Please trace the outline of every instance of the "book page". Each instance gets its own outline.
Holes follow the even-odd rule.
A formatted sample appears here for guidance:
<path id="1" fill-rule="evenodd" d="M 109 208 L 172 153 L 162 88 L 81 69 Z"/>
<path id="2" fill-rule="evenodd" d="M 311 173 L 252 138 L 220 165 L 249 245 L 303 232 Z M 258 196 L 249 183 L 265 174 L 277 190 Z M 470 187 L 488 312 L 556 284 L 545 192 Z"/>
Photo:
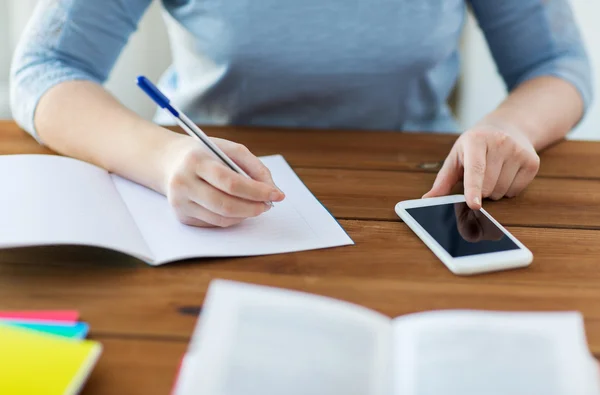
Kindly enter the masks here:
<path id="1" fill-rule="evenodd" d="M 166 197 L 142 186 L 113 175 L 114 182 L 130 211 L 157 261 L 161 263 L 189 258 L 247 256 L 282 253 L 354 244 L 337 222 L 308 190 L 281 156 L 261 157 L 265 164 L 271 171 L 275 182 L 286 194 L 286 198 L 283 202 L 275 203 L 275 207 L 258 217 L 249 219 L 238 225 L 228 228 L 202 228 L 185 225 L 178 220 Z"/>
<path id="2" fill-rule="evenodd" d="M 444 311 L 407 316 L 394 321 L 394 375 L 395 394 L 410 395 L 478 395 L 530 395 L 534 394 L 555 395 L 596 395 L 600 393 L 597 368 L 588 350 L 581 316 L 576 313 L 515 313 L 491 312 Z"/>
<path id="3" fill-rule="evenodd" d="M 205 394 L 218 395 L 242 394 L 247 395 L 329 395 L 334 394 L 357 395 L 388 395 L 390 389 L 389 372 L 391 352 L 391 332 L 390 319 L 373 311 L 347 303 L 313 295 L 215 279 L 211 284 L 201 315 L 181 370 L 175 393 L 179 395 Z"/>
<path id="4" fill-rule="evenodd" d="M 108 173 L 102 169 L 81 161 L 65 157 L 46 155 L 9 155 L 0 157 L 0 180 L 2 180 L 2 191 L 0 195 L 0 217 L 2 221 L 0 228 L 0 242 L 2 248 L 50 245 L 81 245 L 102 247 L 127 253 L 143 259 L 149 257 L 149 252 L 127 209 L 115 188 Z"/>

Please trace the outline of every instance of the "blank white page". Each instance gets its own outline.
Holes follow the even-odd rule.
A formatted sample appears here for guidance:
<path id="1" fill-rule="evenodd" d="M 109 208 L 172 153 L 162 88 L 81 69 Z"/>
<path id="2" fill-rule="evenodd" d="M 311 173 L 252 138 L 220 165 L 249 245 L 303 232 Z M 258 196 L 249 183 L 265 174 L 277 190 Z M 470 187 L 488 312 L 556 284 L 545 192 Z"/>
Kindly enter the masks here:
<path id="1" fill-rule="evenodd" d="M 132 218 L 114 186 L 108 173 L 104 170 L 84 162 L 69 158 L 49 155 L 9 155 L 0 157 L 0 177 L 2 188 L 0 195 L 0 216 L 2 223 L 0 227 L 0 246 L 4 248 L 28 246 L 51 245 L 84 245 L 101 247 L 124 252 L 142 259 L 149 259 L 149 252 Z"/>
<path id="2" fill-rule="evenodd" d="M 151 190 L 117 176 L 113 176 L 115 184 L 150 248 L 157 264 L 183 259 L 201 257 L 246 256 L 282 253 L 354 244 L 350 238 L 337 222 L 304 185 L 286 162 L 280 155 L 261 158 L 271 171 L 275 182 L 286 195 L 284 202 L 275 203 L 275 207 L 258 217 L 249 219 L 238 225 L 228 228 L 201 228 L 184 225 L 179 222 L 165 197 Z"/>
<path id="3" fill-rule="evenodd" d="M 534 394 L 555 395 L 595 395 L 599 393 L 597 367 L 588 349 L 582 315 L 574 312 L 560 312 L 552 313 L 442 311 L 413 314 L 394 320 L 395 394 L 412 395 L 435 395 L 443 393 L 449 395 L 530 395 Z"/>
<path id="4" fill-rule="evenodd" d="M 342 395 L 390 395 L 391 326 L 389 318 L 376 312 L 349 303 L 304 293 L 221 280 L 212 280 L 201 314 L 196 326 L 174 393 L 178 395 L 206 394 L 217 395 Z"/>

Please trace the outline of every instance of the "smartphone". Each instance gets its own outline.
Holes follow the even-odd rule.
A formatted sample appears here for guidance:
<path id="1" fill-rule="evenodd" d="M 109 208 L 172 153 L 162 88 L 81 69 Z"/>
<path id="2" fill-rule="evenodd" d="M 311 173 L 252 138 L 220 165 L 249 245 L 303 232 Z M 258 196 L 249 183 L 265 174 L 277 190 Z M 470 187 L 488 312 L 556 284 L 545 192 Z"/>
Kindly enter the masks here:
<path id="1" fill-rule="evenodd" d="M 533 254 L 489 214 L 483 208 L 479 210 L 472 210 L 467 206 L 464 195 L 453 195 L 449 196 L 404 201 L 397 203 L 395 210 L 398 215 L 447 267 L 451 272 L 457 275 L 468 275 L 519 268 L 529 266 L 533 259 Z"/>

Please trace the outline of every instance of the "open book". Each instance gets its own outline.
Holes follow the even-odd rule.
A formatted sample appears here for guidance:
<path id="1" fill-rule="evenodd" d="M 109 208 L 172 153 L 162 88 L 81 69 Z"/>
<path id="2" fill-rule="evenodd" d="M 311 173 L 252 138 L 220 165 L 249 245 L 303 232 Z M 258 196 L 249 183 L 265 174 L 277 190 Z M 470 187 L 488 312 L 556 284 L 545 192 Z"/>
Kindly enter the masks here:
<path id="1" fill-rule="evenodd" d="M 467 311 L 462 310 L 419 313 L 393 319 L 359 306 L 319 296 L 255 285 L 219 280 L 214 280 L 211 284 L 174 391 L 175 395 L 338 395 L 600 395 L 598 370 L 588 349 L 581 315 L 575 312 L 549 313 L 522 313 Z"/>
<path id="2" fill-rule="evenodd" d="M 0 197 L 0 248 L 51 245 L 85 245 L 111 249 L 128 254 L 155 265 L 188 258 L 263 255 L 346 245 L 354 243 L 337 222 L 309 191 L 281 156 L 263 157 L 263 162 L 271 171 L 275 182 L 286 194 L 286 199 L 267 212 L 231 228 L 201 228 L 184 225 L 178 221 L 166 198 L 158 193 L 87 163 L 66 157 L 43 155 L 0 155 L 0 178 L 3 182 Z"/>

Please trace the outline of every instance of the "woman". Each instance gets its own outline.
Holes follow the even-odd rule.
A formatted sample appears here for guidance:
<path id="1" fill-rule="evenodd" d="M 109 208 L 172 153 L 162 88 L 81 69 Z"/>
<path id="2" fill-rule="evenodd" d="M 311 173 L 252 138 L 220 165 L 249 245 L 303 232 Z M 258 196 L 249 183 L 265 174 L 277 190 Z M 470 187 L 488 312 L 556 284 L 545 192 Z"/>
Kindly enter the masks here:
<path id="1" fill-rule="evenodd" d="M 317 128 L 449 131 L 457 129 L 445 103 L 459 71 L 458 46 L 466 8 L 470 6 L 484 32 L 510 95 L 498 108 L 458 138 L 427 196 L 446 195 L 457 182 L 463 179 L 468 205 L 474 209 L 480 208 L 482 198 L 498 199 L 517 195 L 533 180 L 540 162 L 536 152 L 562 138 L 581 119 L 591 99 L 589 63 L 567 0 L 359 0 L 163 0 L 174 60 L 160 85 L 180 108 L 197 123 L 312 127 Z M 224 140 L 215 141 L 255 179 L 244 179 L 211 158 L 197 142 L 145 121 L 122 106 L 101 87 L 122 49 L 151 0 L 42 0 L 18 47 L 12 69 L 12 102 L 15 119 L 42 143 L 63 154 L 94 163 L 165 194 L 183 223 L 200 226 L 230 226 L 269 209 L 262 201 L 280 201 L 285 197 L 274 185 L 267 169 L 243 146 Z"/>

